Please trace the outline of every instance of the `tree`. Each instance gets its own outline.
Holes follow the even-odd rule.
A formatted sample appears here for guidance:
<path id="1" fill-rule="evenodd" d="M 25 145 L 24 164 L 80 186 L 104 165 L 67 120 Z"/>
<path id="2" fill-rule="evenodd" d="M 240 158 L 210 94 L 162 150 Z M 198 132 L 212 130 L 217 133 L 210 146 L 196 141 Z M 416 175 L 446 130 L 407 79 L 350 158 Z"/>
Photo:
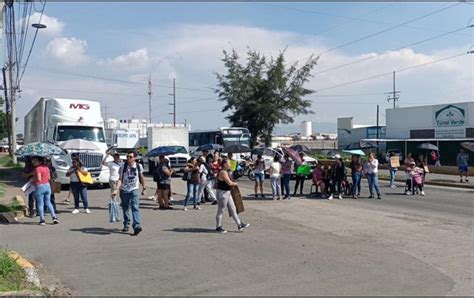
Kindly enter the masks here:
<path id="1" fill-rule="evenodd" d="M 315 92 L 304 87 L 311 76 L 311 71 L 317 62 L 318 58 L 310 57 L 305 64 L 298 68 L 298 62 L 286 67 L 283 50 L 276 58 L 271 57 L 268 59 L 257 51 L 248 49 L 246 63 L 241 63 L 238 53 L 233 49 L 231 53 L 223 51 L 224 56 L 223 61 L 227 72 L 223 74 L 215 73 L 219 84 L 216 92 L 221 100 L 226 102 L 222 112 L 232 112 L 226 118 L 232 126 L 247 127 L 251 133 L 251 143 L 255 144 L 257 137 L 261 137 L 268 146 L 271 141 L 271 135 L 276 124 L 280 122 L 284 124 L 292 123 L 294 115 L 305 114 L 312 114 L 311 101 L 303 98 Z"/>

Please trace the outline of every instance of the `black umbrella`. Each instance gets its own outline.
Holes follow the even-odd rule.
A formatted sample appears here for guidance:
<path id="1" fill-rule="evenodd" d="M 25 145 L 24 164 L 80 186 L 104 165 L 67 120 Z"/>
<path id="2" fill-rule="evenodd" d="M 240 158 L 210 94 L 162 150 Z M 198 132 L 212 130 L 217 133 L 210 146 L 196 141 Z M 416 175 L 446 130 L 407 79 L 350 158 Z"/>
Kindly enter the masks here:
<path id="1" fill-rule="evenodd" d="M 206 150 L 210 151 L 211 150 L 222 149 L 223 147 L 222 145 L 216 144 L 205 144 L 200 146 L 194 151 L 201 151 Z"/>
<path id="2" fill-rule="evenodd" d="M 301 144 L 298 144 L 290 146 L 290 148 L 298 152 L 311 152 L 311 148 L 310 150 L 307 146 Z"/>
<path id="3" fill-rule="evenodd" d="M 254 148 L 253 150 L 252 148 L 251 154 L 254 155 L 263 155 L 263 153 L 265 149 L 263 148 Z"/>
<path id="4" fill-rule="evenodd" d="M 250 152 L 251 150 L 250 148 L 244 145 L 240 144 L 235 144 L 224 148 L 223 151 L 223 152 L 228 153 L 239 153 Z"/>
<path id="5" fill-rule="evenodd" d="M 346 150 L 358 150 L 366 149 L 377 148 L 379 147 L 376 143 L 372 142 L 365 141 L 362 141 L 358 142 L 350 144 L 343 149 Z"/>
<path id="6" fill-rule="evenodd" d="M 439 151 L 439 148 L 437 146 L 430 143 L 423 143 L 416 147 L 419 149 L 428 150 L 436 151 Z"/>

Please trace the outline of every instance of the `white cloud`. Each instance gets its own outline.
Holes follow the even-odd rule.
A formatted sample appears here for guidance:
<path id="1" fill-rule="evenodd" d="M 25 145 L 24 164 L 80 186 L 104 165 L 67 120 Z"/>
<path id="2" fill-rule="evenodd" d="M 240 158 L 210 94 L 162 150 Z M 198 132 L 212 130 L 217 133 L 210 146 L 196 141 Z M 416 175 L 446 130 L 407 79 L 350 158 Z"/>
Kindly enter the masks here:
<path id="1" fill-rule="evenodd" d="M 89 58 L 86 54 L 87 46 L 87 42 L 83 40 L 73 37 L 69 38 L 65 37 L 57 37 L 50 41 L 47 46 L 47 53 L 54 58 L 67 65 L 71 66 L 83 64 L 89 61 Z"/>
<path id="2" fill-rule="evenodd" d="M 60 36 L 62 33 L 65 26 L 65 24 L 58 19 L 59 18 L 49 16 L 45 14 L 41 15 L 40 13 L 36 12 L 30 16 L 30 24 L 40 23 L 45 25 L 48 27 L 44 29 L 40 29 L 40 33 L 38 34 L 44 35 L 42 34 L 52 37 Z"/>
<path id="3" fill-rule="evenodd" d="M 122 68 L 122 67 L 131 68 L 140 68 L 149 66 L 150 60 L 151 60 L 149 54 L 148 49 L 144 48 L 139 49 L 123 55 L 120 55 L 113 58 L 110 58 L 105 61 L 98 63 L 105 65 Z"/>

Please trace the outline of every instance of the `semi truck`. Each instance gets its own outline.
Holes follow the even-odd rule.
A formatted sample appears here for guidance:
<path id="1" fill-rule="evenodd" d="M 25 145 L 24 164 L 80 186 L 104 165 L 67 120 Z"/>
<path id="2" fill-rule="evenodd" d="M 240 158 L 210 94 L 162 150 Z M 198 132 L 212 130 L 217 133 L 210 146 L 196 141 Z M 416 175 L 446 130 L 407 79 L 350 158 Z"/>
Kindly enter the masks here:
<path id="1" fill-rule="evenodd" d="M 135 151 L 140 147 L 140 137 L 139 130 L 129 129 L 105 129 L 106 136 L 106 140 L 109 147 L 114 149 L 112 151 L 119 153 L 122 160 L 126 161 L 126 156 L 128 152 L 132 150 Z M 142 157 L 139 152 L 137 160 L 142 164 Z"/>
<path id="2" fill-rule="evenodd" d="M 65 176 L 67 171 L 71 164 L 71 159 L 72 155 L 77 156 L 92 175 L 94 183 L 107 183 L 109 179 L 109 172 L 108 168 L 102 165 L 102 160 L 107 149 L 104 131 L 104 123 L 101 113 L 100 103 L 96 101 L 77 99 L 47 98 L 41 98 L 26 115 L 24 119 L 25 133 L 24 131 L 25 144 L 36 142 L 47 142 L 59 145 L 71 139 L 83 139 L 93 142 L 99 150 L 89 150 L 69 149 L 67 156 L 53 156 L 52 161 L 53 165 L 57 170 L 58 176 L 57 181 L 63 184 L 69 184 L 69 178 Z"/>
<path id="3" fill-rule="evenodd" d="M 165 156 L 170 162 L 170 166 L 177 171 L 183 171 L 190 157 L 189 152 L 189 128 L 186 126 L 180 126 L 172 127 L 165 126 L 161 127 L 149 127 L 147 131 L 148 141 L 148 151 L 161 147 L 167 147 L 165 151 L 170 152 Z M 158 161 L 158 156 L 148 158 L 149 172 L 152 174 Z"/>

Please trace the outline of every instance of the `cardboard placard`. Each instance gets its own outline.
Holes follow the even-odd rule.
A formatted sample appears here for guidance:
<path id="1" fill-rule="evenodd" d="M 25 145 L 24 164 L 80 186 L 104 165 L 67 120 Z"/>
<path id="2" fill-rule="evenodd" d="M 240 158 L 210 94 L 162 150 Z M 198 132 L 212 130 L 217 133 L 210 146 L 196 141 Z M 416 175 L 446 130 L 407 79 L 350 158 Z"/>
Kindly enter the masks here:
<path id="1" fill-rule="evenodd" d="M 423 167 L 425 172 L 428 173 L 430 173 L 429 168 L 429 167 L 425 165 L 424 167 Z"/>
<path id="2" fill-rule="evenodd" d="M 236 207 L 237 214 L 239 214 L 245 210 L 244 207 L 242 197 L 238 186 L 236 186 L 231 188 L 231 195 L 233 200 Z M 230 211 L 229 212 L 229 216 L 231 216 Z"/>
<path id="3" fill-rule="evenodd" d="M 61 191 L 61 183 L 57 182 L 52 182 L 52 192 L 56 194 L 56 193 L 60 193 Z"/>
<path id="4" fill-rule="evenodd" d="M 237 168 L 237 164 L 238 164 L 236 160 L 233 160 L 229 159 L 230 169 L 232 172 L 236 170 Z"/>
<path id="5" fill-rule="evenodd" d="M 299 165 L 296 172 L 297 172 L 298 175 L 310 175 L 311 173 L 311 166 L 309 165 Z"/>
<path id="6" fill-rule="evenodd" d="M 399 156 L 393 156 L 391 157 L 390 158 L 390 167 L 395 168 L 400 167 L 400 160 Z"/>

